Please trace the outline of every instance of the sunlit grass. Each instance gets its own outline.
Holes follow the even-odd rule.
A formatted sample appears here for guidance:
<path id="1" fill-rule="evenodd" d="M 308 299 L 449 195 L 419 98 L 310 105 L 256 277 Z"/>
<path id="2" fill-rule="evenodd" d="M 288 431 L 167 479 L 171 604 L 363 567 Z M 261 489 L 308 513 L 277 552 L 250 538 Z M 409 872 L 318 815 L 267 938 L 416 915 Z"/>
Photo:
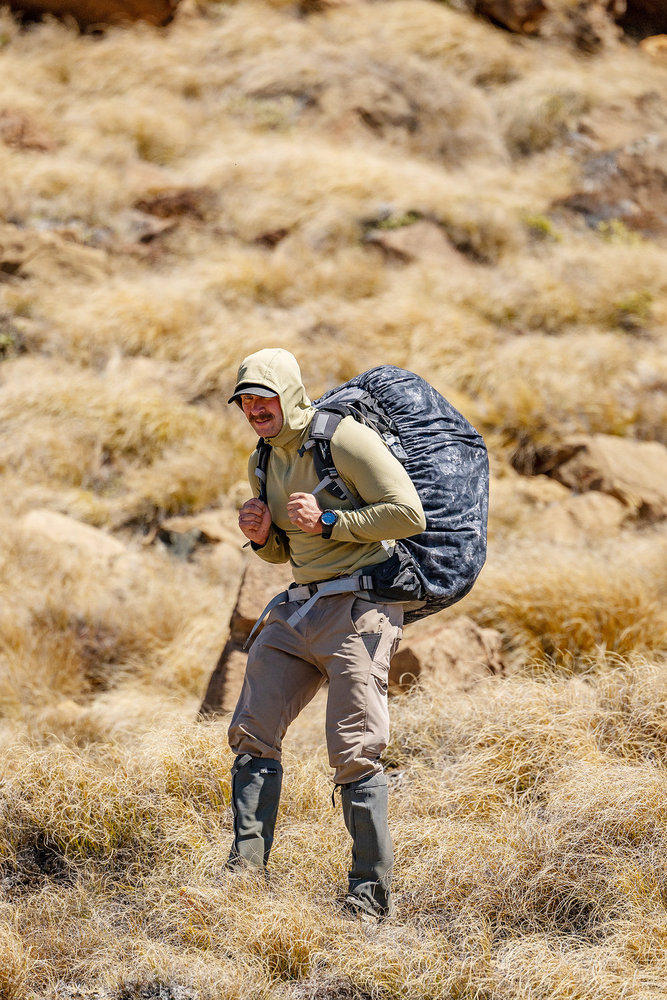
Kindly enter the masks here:
<path id="1" fill-rule="evenodd" d="M 54 21 L 21 30 L 6 12 L 0 16 L 0 113 L 21 116 L 45 141 L 31 146 L 0 131 L 0 742 L 0 998 L 58 1000 L 66 995 L 128 1000 L 656 1000 L 664 994 L 667 878 L 665 830 L 667 588 L 664 526 L 644 527 L 610 507 L 608 521 L 561 536 L 545 527 L 579 499 L 551 479 L 518 477 L 509 461 L 576 431 L 667 442 L 665 241 L 632 233 L 616 220 L 595 231 L 553 208 L 576 188 L 589 148 L 606 148 L 599 122 L 610 121 L 609 147 L 660 128 L 649 96 L 665 90 L 665 70 L 629 44 L 580 59 L 569 42 L 512 36 L 450 4 L 417 0 L 323 5 L 252 1 L 185 5 L 164 32 L 140 25 L 87 36 Z M 501 632 L 508 671 L 461 696 L 439 681 L 392 702 L 390 818 L 396 853 L 396 919 L 369 936 L 339 915 L 351 850 L 340 807 L 332 808 L 321 700 L 286 738 L 284 790 L 269 880 L 223 875 L 231 837 L 228 720 L 196 721 L 200 700 L 224 643 L 245 557 L 235 519 L 254 437 L 228 398 L 240 357 L 269 345 L 295 352 L 312 397 L 376 364 L 397 364 L 424 375 L 485 433 L 494 472 L 488 565 L 459 611 Z M 216 510 L 226 526 L 222 543 L 197 542 L 187 558 L 164 545 L 156 531 L 164 517 Z M 423 220 L 440 229 L 442 248 L 401 259 L 365 239 L 372 229 L 399 230 Z M 29 527 L 34 509 L 47 509 L 100 530 L 99 550 Z"/>

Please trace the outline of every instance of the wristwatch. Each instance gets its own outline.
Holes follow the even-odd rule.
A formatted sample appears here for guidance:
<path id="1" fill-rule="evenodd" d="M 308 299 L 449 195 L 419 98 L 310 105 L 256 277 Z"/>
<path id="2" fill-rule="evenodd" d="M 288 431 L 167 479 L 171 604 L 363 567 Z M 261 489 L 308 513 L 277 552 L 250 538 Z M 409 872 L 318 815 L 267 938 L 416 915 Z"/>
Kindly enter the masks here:
<path id="1" fill-rule="evenodd" d="M 328 539 L 331 537 L 332 531 L 338 519 L 337 513 L 332 510 L 328 509 L 323 511 L 321 516 L 322 528 L 321 534 L 323 538 Z"/>

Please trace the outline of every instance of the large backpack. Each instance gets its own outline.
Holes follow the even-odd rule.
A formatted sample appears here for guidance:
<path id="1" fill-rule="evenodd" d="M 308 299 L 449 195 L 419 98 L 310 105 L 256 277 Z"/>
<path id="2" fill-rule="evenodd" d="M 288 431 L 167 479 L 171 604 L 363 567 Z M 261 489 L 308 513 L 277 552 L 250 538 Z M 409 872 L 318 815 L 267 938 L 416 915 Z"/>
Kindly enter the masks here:
<path id="1" fill-rule="evenodd" d="M 309 438 L 302 451 L 311 449 L 321 488 L 359 507 L 358 499 L 349 491 L 333 464 L 330 442 L 339 422 L 348 415 L 375 429 L 408 472 L 420 498 L 426 518 L 426 531 L 397 542 L 392 557 L 368 571 L 373 575 L 373 591 L 382 598 L 406 603 L 405 622 L 415 621 L 456 603 L 470 591 L 485 561 L 489 486 L 488 455 L 482 438 L 469 422 L 441 395 L 420 376 L 393 366 L 379 366 L 326 393 L 313 403 L 317 411 L 311 424 Z M 260 440 L 257 469 L 263 499 L 270 445 Z"/>

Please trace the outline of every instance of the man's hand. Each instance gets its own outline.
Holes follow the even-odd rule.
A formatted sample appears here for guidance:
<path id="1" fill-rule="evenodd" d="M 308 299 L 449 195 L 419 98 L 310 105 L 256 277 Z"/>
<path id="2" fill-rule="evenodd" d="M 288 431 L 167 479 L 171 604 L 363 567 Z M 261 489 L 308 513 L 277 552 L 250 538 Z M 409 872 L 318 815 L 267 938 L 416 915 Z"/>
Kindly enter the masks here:
<path id="1" fill-rule="evenodd" d="M 256 497 L 245 502 L 240 509 L 238 521 L 240 529 L 249 540 L 260 546 L 264 545 L 268 538 L 272 521 L 271 514 L 267 505 Z"/>
<path id="2" fill-rule="evenodd" d="M 297 492 L 290 495 L 287 505 L 287 512 L 290 522 L 304 532 L 314 534 L 320 534 L 322 529 L 321 517 L 322 511 L 314 495 L 306 493 Z"/>

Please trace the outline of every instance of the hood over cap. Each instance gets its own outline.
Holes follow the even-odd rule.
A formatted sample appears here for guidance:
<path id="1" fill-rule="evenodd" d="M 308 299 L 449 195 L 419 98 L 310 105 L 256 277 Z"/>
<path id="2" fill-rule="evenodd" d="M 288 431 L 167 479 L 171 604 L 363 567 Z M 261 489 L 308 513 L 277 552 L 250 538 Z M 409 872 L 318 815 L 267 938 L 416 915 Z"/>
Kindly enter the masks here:
<path id="1" fill-rule="evenodd" d="M 314 414 L 314 409 L 304 387 L 298 362 L 291 353 L 282 348 L 261 350 L 244 358 L 239 368 L 234 391 L 228 402 L 239 402 L 238 396 L 245 392 L 260 395 L 266 395 L 261 392 L 256 392 L 257 388 L 270 390 L 269 395 L 275 395 L 279 397 L 284 422 L 281 431 L 274 437 L 270 439 L 272 445 L 281 447 L 286 445 L 309 425 Z"/>

